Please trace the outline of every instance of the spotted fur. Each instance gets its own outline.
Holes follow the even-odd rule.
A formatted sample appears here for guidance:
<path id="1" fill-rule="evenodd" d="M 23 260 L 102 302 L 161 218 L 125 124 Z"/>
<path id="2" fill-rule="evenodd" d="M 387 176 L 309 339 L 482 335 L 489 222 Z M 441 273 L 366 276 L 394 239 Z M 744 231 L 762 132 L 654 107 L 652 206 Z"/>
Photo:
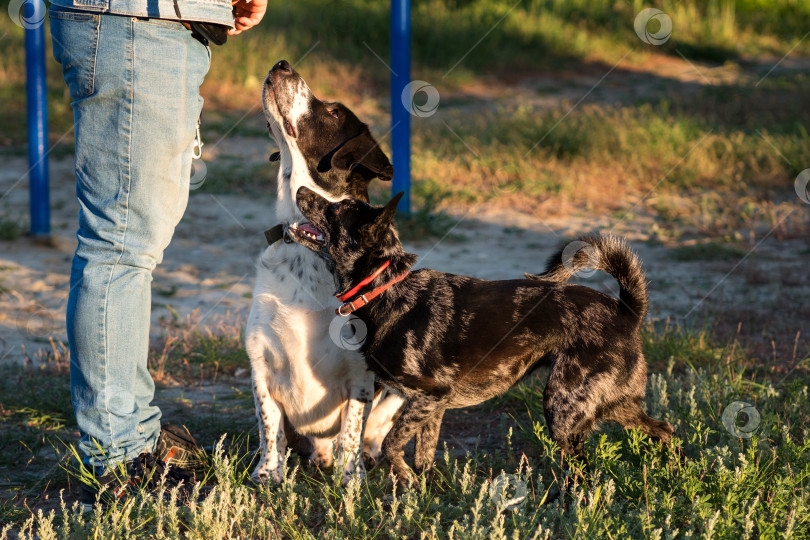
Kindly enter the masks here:
<path id="1" fill-rule="evenodd" d="M 261 457 L 252 475 L 257 481 L 282 480 L 287 444 L 317 465 L 331 467 L 336 454 L 344 472 L 344 480 L 365 474 L 362 459 L 363 446 L 374 460 L 378 459 L 383 439 L 403 401 L 401 397 L 380 391 L 374 401 L 374 378 L 360 352 L 339 348 L 329 336 L 329 325 L 335 316 L 334 279 L 323 260 L 300 245 L 278 242 L 266 248 L 259 258 L 252 305 L 246 329 L 246 349 L 251 361 L 254 397 L 260 432 Z M 393 171 L 386 155 L 380 150 L 366 126 L 344 105 L 316 100 L 305 82 L 284 60 L 272 68 L 263 87 L 262 102 L 268 126 L 280 149 L 276 219 L 294 227 L 304 221 L 293 196 L 302 185 L 333 201 L 353 196 L 367 200 L 367 184 L 374 178 L 390 179 Z M 364 440 L 363 428 L 367 419 L 370 427 Z"/>
<path id="2" fill-rule="evenodd" d="M 584 457 L 583 442 L 600 421 L 615 421 L 628 428 L 637 428 L 666 444 L 673 430 L 669 423 L 648 417 L 643 408 L 647 372 L 639 331 L 647 306 L 646 281 L 638 258 L 620 238 L 588 234 L 578 240 L 589 247 L 589 257 L 575 256 L 569 271 L 561 252 L 551 259 L 546 275 L 517 280 L 489 281 L 424 269 L 416 270 L 355 313 L 368 327 L 363 349 L 369 366 L 381 381 L 407 396 L 407 404 L 383 442 L 383 452 L 401 482 L 413 480 L 413 473 L 404 461 L 403 448 L 411 438 L 416 437 L 414 466 L 422 472 L 432 463 L 444 410 L 475 405 L 504 392 L 540 364 L 551 368 L 543 399 L 544 412 L 551 436 L 565 453 Z M 335 274 L 342 291 L 348 290 L 388 260 L 391 265 L 361 293 L 391 281 L 414 265 L 416 257 L 402 250 L 393 220 L 398 198 L 381 209 L 355 199 L 332 203 L 303 187 L 296 196 L 302 212 L 323 235 L 320 243 L 295 234 L 295 240 L 320 254 Z M 572 273 L 586 265 L 612 274 L 620 284 L 619 300 L 586 287 L 565 283 Z"/>

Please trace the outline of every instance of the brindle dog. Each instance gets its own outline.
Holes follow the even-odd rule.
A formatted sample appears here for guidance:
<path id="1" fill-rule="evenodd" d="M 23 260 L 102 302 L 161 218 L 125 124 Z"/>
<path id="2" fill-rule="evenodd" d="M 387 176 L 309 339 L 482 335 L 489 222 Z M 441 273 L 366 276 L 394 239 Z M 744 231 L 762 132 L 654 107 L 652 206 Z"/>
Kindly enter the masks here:
<path id="1" fill-rule="evenodd" d="M 602 235 L 581 236 L 584 248 L 566 262 L 563 249 L 550 258 L 545 275 L 526 275 L 526 279 L 489 281 L 424 269 L 409 272 L 417 257 L 403 250 L 393 220 L 399 195 L 384 207 L 374 207 L 353 198 L 333 203 L 304 187 L 297 191 L 298 207 L 321 235 L 293 234 L 293 239 L 321 255 L 335 275 L 340 298 L 346 300 L 339 314 L 356 313 L 368 329 L 363 348 L 369 367 L 383 383 L 402 393 L 408 402 L 383 443 L 383 452 L 401 483 L 416 479 L 404 459 L 404 445 L 416 436 L 414 464 L 420 473 L 432 465 L 444 410 L 478 404 L 505 391 L 538 365 L 551 365 L 543 400 L 544 412 L 551 436 L 565 453 L 584 458 L 583 443 L 599 421 L 614 421 L 628 428 L 636 428 L 667 444 L 673 431 L 669 423 L 650 418 L 643 410 L 647 372 L 639 331 L 647 310 L 646 281 L 638 258 L 620 238 Z M 620 284 L 619 299 L 565 281 L 586 265 L 610 273 Z"/>

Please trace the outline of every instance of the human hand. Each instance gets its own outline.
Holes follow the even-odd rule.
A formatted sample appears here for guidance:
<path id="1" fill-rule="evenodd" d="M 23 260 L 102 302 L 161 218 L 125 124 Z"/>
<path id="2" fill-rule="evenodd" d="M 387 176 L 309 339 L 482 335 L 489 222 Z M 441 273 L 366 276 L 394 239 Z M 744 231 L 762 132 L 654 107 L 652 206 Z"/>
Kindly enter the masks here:
<path id="1" fill-rule="evenodd" d="M 228 31 L 228 35 L 238 35 L 243 31 L 251 28 L 259 23 L 265 14 L 267 7 L 267 0 L 232 0 L 234 10 L 235 28 Z"/>

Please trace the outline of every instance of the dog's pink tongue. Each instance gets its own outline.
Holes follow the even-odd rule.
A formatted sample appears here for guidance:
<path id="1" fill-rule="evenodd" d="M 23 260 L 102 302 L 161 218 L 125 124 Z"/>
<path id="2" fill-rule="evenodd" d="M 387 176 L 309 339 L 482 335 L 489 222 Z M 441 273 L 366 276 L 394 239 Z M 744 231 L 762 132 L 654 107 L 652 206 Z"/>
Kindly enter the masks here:
<path id="1" fill-rule="evenodd" d="M 320 236 L 323 234 L 319 230 L 310 224 L 308 223 L 303 223 L 305 224 L 300 224 L 298 227 L 299 229 L 314 235 Z"/>

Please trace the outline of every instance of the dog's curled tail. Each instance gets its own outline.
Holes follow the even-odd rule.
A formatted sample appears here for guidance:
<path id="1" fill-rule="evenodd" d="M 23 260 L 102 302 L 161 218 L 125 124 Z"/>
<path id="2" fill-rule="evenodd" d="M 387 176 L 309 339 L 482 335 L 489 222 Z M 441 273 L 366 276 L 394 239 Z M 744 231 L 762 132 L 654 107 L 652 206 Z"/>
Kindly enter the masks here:
<path id="1" fill-rule="evenodd" d="M 532 279 L 561 282 L 569 280 L 573 275 L 582 270 L 591 269 L 604 271 L 616 279 L 620 287 L 620 310 L 630 318 L 636 320 L 636 327 L 642 323 L 646 314 L 648 301 L 646 280 L 640 260 L 623 239 L 615 236 L 594 233 L 581 236 L 575 240 L 567 243 L 548 259 L 545 272 L 541 275 L 525 274 L 526 278 Z"/>

